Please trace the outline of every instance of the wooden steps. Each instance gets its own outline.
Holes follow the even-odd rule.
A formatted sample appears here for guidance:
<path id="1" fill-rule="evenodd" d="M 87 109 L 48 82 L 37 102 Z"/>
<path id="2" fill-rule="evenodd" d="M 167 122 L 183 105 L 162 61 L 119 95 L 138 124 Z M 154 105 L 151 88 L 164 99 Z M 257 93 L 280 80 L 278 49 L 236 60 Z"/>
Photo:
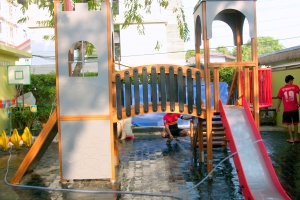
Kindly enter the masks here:
<path id="1" fill-rule="evenodd" d="M 217 113 L 213 116 L 212 123 L 212 143 L 213 147 L 226 146 L 227 144 L 226 136 L 225 133 L 224 129 L 219 113 Z M 202 130 L 203 128 L 203 146 L 205 146 L 207 145 L 207 141 L 206 124 L 206 120 L 205 122 L 204 120 Z M 195 146 L 198 147 L 198 141 Z M 194 127 L 194 130 L 196 130 L 196 127 Z"/>

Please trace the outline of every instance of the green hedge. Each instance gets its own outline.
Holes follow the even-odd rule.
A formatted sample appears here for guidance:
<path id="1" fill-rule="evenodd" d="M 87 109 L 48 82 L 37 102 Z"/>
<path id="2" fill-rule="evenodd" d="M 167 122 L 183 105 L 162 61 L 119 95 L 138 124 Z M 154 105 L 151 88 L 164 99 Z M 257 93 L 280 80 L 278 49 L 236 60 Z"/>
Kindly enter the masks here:
<path id="1" fill-rule="evenodd" d="M 35 98 L 36 98 L 37 112 L 37 120 L 43 123 L 47 122 L 48 119 L 51 113 L 56 107 L 56 75 L 55 73 L 52 73 L 48 74 L 32 74 L 31 77 L 31 85 L 28 85 L 24 86 L 24 93 L 31 92 L 32 92 Z"/>

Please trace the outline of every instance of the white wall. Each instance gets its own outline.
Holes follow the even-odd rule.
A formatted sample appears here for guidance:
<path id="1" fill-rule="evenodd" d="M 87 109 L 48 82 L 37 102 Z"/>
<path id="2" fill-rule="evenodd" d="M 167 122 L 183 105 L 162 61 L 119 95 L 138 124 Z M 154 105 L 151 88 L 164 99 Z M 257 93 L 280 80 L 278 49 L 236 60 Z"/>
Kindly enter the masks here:
<path id="1" fill-rule="evenodd" d="M 225 62 L 225 57 L 223 56 L 211 56 L 210 58 L 210 62 Z"/>
<path id="2" fill-rule="evenodd" d="M 137 25 L 130 25 L 128 28 L 120 30 L 121 46 L 121 63 L 126 65 L 135 66 L 145 64 L 165 63 L 180 64 L 185 64 L 184 42 L 180 39 L 176 16 L 173 12 L 173 7 L 181 4 L 181 0 L 170 0 L 169 5 L 167 9 L 161 8 L 156 1 L 152 2 L 151 10 L 150 14 L 142 11 L 138 13 L 143 15 L 144 26 L 145 30 L 145 35 L 139 35 L 137 31 Z M 123 14 L 125 10 L 125 6 L 124 3 L 120 2 L 119 14 L 116 19 L 115 24 L 123 24 L 124 20 Z M 155 47 L 157 42 L 162 45 L 160 50 L 156 52 Z M 147 54 L 153 54 L 151 55 L 145 55 Z M 140 56 L 133 56 L 138 55 Z"/>
<path id="3" fill-rule="evenodd" d="M 139 35 L 136 29 L 136 25 L 132 25 L 125 29 L 121 31 L 120 36 L 122 57 L 121 58 L 121 63 L 127 64 L 131 66 L 135 66 L 143 64 L 160 63 L 167 60 L 167 56 L 166 52 L 167 48 L 166 39 L 166 27 L 164 23 L 158 24 L 145 24 L 145 35 Z M 162 45 L 159 51 L 155 51 L 155 45 L 158 40 Z"/>

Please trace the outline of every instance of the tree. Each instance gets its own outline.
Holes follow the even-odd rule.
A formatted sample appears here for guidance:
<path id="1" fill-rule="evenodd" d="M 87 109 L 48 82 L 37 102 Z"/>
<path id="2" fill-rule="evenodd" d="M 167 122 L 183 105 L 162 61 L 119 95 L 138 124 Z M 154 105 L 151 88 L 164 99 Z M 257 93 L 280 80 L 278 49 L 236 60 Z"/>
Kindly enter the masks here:
<path id="1" fill-rule="evenodd" d="M 124 22 L 122 25 L 122 29 L 127 28 L 131 24 L 137 24 L 137 27 L 139 34 L 144 34 L 143 17 L 139 12 L 143 11 L 147 14 L 151 14 L 151 7 L 153 0 L 147 0 L 143 1 L 137 0 L 124 0 L 125 8 L 127 9 L 124 13 Z M 39 9 L 43 9 L 47 10 L 50 16 L 49 20 L 36 21 L 38 25 L 44 27 L 54 27 L 54 1 L 26 0 L 18 0 L 18 4 L 19 3 L 23 5 L 21 9 L 24 14 L 30 4 L 36 4 Z M 70 49 L 72 54 L 76 49 L 80 52 L 78 61 L 74 70 L 72 76 L 79 76 L 80 72 L 82 68 L 82 63 L 84 55 L 89 55 L 93 52 L 94 46 L 90 44 L 85 41 L 80 41 L 74 44 Z M 172 10 L 176 15 L 177 23 L 179 31 L 179 37 L 186 42 L 189 40 L 189 33 L 188 26 L 185 20 L 185 14 L 184 16 L 183 6 L 177 4 Z M 88 10 L 96 10 L 101 9 L 101 2 L 104 2 L 106 0 L 73 0 L 72 3 L 84 3 L 88 2 Z M 157 0 L 159 6 L 165 9 L 167 8 L 169 4 L 167 0 Z M 25 16 L 18 21 L 20 23 L 24 23 L 28 20 L 29 16 Z M 112 6 L 113 15 L 115 16 L 117 11 L 116 4 L 113 3 Z M 51 35 L 45 35 L 43 39 L 49 40 L 49 39 L 53 40 L 55 36 Z M 64 0 L 59 0 L 64 9 Z M 156 50 L 160 48 L 160 45 L 157 43 L 155 48 Z"/>
<path id="2" fill-rule="evenodd" d="M 189 51 L 188 49 L 185 55 L 185 58 L 188 59 L 192 57 L 195 57 L 196 53 L 195 54 L 195 50 L 190 49 Z M 204 50 L 202 49 L 200 49 L 200 54 L 203 54 L 204 52 Z"/>
<path id="3" fill-rule="evenodd" d="M 140 13 L 142 11 L 146 12 L 146 14 L 151 14 L 151 6 L 154 0 L 147 0 L 143 1 L 137 0 L 124 0 L 124 4 L 126 9 L 127 9 L 124 13 L 124 22 L 122 25 L 122 29 L 127 28 L 131 24 L 138 24 L 137 29 L 140 34 L 144 34 L 143 17 Z M 48 12 L 50 16 L 50 20 L 37 21 L 38 25 L 46 27 L 54 27 L 54 1 L 26 0 L 18 0 L 18 3 L 22 4 L 21 10 L 22 10 L 24 14 L 26 10 L 27 12 L 29 4 L 34 4 L 38 6 L 39 9 L 44 9 Z M 188 26 L 185 19 L 185 13 L 184 15 L 183 5 L 178 4 L 172 8 L 171 8 L 176 15 L 177 23 L 179 31 L 179 36 L 184 42 L 189 41 L 189 33 Z M 101 2 L 104 2 L 106 0 L 72 0 L 71 3 L 83 3 L 88 2 L 88 10 L 96 10 L 101 8 Z M 168 0 L 156 0 L 161 8 L 166 9 L 168 8 L 169 4 Z M 18 21 L 20 23 L 24 23 L 28 20 L 29 16 L 25 16 Z M 48 35 L 43 38 L 46 39 L 52 39 L 55 37 L 52 35 Z M 115 3 L 112 8 L 114 16 L 116 15 Z M 59 0 L 62 5 L 64 4 L 64 0 Z"/>
<path id="4" fill-rule="evenodd" d="M 278 40 L 273 38 L 274 37 L 267 36 L 257 37 L 257 50 L 258 56 L 268 53 L 280 50 L 284 48 L 285 47 L 281 44 L 280 44 Z M 243 61 L 250 61 L 251 59 L 251 40 L 248 40 L 248 42 L 242 46 L 242 53 Z M 236 48 L 234 48 L 233 53 L 234 56 L 236 56 Z"/>
<path id="5" fill-rule="evenodd" d="M 215 52 L 225 54 L 230 55 L 234 54 L 228 49 L 226 48 L 228 47 L 222 46 L 218 47 L 217 46 L 216 50 L 210 50 L 210 52 Z M 189 59 L 191 57 L 195 57 L 195 50 L 191 49 L 189 50 L 187 50 L 185 57 L 187 59 Z M 200 54 L 204 54 L 204 49 L 200 49 Z"/>
<path id="6" fill-rule="evenodd" d="M 222 46 L 219 47 L 218 46 L 214 52 L 222 53 L 223 54 L 232 55 L 232 51 L 231 53 L 229 49 L 226 48 L 228 47 Z"/>
<path id="7" fill-rule="evenodd" d="M 186 55 L 185 53 L 185 58 L 188 59 L 192 57 L 195 57 L 195 50 L 187 50 Z"/>

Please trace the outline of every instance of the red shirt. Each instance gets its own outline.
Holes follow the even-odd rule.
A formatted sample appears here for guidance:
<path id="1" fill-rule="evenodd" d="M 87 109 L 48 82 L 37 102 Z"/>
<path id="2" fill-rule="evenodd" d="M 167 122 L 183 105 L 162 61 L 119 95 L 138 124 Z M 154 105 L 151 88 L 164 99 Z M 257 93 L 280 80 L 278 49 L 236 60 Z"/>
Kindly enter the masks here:
<path id="1" fill-rule="evenodd" d="M 173 125 L 178 124 L 178 118 L 180 118 L 181 114 L 175 113 L 168 113 L 166 114 L 165 114 L 163 118 L 164 122 L 164 125 Z"/>
<path id="2" fill-rule="evenodd" d="M 284 112 L 293 111 L 298 109 L 297 102 L 297 95 L 295 94 L 299 93 L 299 87 L 296 85 L 292 84 L 288 84 L 280 88 L 277 97 L 281 99 L 282 99 L 284 108 Z"/>

